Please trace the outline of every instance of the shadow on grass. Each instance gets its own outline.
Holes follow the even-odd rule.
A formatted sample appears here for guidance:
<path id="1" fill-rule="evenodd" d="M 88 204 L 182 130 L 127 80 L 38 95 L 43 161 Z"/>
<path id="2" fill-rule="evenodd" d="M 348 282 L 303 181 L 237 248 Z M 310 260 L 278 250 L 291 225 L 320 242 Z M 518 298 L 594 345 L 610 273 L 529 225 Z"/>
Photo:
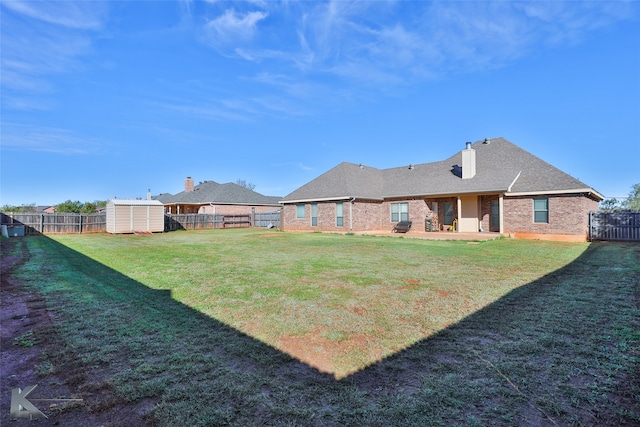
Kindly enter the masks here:
<path id="1" fill-rule="evenodd" d="M 122 407 L 142 411 L 142 419 L 153 425 L 467 425 L 633 425 L 640 422 L 638 381 L 639 331 L 638 288 L 640 249 L 635 245 L 596 243 L 570 265 L 519 288 L 454 325 L 356 373 L 339 381 L 272 347 L 172 299 L 169 291 L 153 290 L 44 236 L 27 238 L 32 255 L 22 276 L 27 278 L 31 267 L 35 277 L 49 277 L 42 282 L 29 282 L 30 287 L 43 294 L 54 313 L 60 344 L 47 354 L 54 370 L 65 373 L 68 384 L 86 397 L 89 405 L 76 411 L 118 411 Z M 56 417 L 63 423 L 72 410 Z M 129 425 L 126 417 L 118 417 L 122 425 Z"/>

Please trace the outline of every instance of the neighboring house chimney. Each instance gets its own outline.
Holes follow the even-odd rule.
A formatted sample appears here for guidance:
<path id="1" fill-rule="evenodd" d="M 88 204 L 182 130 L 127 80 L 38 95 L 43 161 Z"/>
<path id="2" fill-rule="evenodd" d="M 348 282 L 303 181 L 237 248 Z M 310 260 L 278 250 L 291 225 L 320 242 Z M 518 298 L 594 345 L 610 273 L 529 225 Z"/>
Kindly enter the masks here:
<path id="1" fill-rule="evenodd" d="M 184 189 L 185 192 L 189 192 L 194 191 L 194 181 L 191 177 L 187 177 L 185 180 Z"/>
<path id="2" fill-rule="evenodd" d="M 466 149 L 462 151 L 462 179 L 466 179 L 473 178 L 476 173 L 476 154 L 475 150 L 471 146 L 471 142 L 466 142 Z"/>
<path id="3" fill-rule="evenodd" d="M 147 195 L 147 200 L 152 200 L 151 190 L 149 189 L 148 188 Z"/>

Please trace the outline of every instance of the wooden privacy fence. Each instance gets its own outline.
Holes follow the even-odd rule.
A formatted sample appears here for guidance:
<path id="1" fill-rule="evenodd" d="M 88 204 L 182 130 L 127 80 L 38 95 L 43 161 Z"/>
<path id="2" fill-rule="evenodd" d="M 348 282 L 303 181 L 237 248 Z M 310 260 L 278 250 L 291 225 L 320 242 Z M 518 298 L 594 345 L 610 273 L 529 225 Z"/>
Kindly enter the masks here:
<path id="1" fill-rule="evenodd" d="M 274 227 L 278 228 L 280 225 L 280 211 L 269 211 L 271 212 L 259 213 L 237 214 L 230 215 L 224 214 L 165 214 L 165 231 L 210 229 L 223 228 L 246 227 Z"/>
<path id="2" fill-rule="evenodd" d="M 69 213 L 0 213 L 0 223 L 9 227 L 25 225 L 25 235 L 105 232 L 106 228 L 106 213 L 85 214 Z M 244 215 L 204 214 L 164 214 L 164 231 L 213 229 L 217 228 L 244 227 L 280 227 L 280 210 L 266 213 L 249 213 Z"/>
<path id="3" fill-rule="evenodd" d="M 85 233 L 102 232 L 106 230 L 106 213 L 81 214 L 73 213 L 56 213 L 52 214 L 30 213 L 11 213 L 13 214 L 0 213 L 0 223 L 8 226 L 21 225 L 25 225 L 25 235 L 48 234 L 71 233 Z"/>
<path id="4" fill-rule="evenodd" d="M 280 218 L 281 210 L 273 210 L 275 211 L 270 211 L 262 213 L 256 213 L 255 215 L 254 226 L 257 227 L 276 228 L 280 228 Z"/>
<path id="5" fill-rule="evenodd" d="M 165 214 L 165 222 L 164 231 L 189 230 L 198 230 L 207 229 L 222 228 L 223 218 L 224 215 L 216 214 Z"/>
<path id="6" fill-rule="evenodd" d="M 640 211 L 617 210 L 615 211 L 593 211 L 589 213 L 589 237 L 591 241 L 597 240 L 618 241 L 640 241 Z"/>

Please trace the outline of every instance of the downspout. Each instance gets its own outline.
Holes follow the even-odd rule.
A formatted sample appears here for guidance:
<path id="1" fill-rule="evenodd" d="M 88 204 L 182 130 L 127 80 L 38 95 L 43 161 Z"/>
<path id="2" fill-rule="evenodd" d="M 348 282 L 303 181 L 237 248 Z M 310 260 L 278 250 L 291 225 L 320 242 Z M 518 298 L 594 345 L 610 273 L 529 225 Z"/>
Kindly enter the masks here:
<path id="1" fill-rule="evenodd" d="M 354 202 L 356 198 L 354 197 L 352 197 L 350 201 L 350 206 L 349 204 L 350 210 L 350 231 L 354 230 L 353 229 L 353 224 L 352 207 Z"/>

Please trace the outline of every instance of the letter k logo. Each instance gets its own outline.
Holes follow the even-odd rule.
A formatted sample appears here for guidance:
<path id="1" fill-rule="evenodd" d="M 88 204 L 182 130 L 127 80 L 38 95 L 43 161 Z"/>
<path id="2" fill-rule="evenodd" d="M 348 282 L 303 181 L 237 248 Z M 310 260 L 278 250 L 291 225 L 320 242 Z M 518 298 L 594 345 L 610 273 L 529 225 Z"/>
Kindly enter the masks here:
<path id="1" fill-rule="evenodd" d="M 26 398 L 36 389 L 37 385 L 33 385 L 25 388 L 23 392 L 20 388 L 12 389 L 10 409 L 10 416 L 13 418 L 24 418 L 35 419 L 48 418 Z"/>

